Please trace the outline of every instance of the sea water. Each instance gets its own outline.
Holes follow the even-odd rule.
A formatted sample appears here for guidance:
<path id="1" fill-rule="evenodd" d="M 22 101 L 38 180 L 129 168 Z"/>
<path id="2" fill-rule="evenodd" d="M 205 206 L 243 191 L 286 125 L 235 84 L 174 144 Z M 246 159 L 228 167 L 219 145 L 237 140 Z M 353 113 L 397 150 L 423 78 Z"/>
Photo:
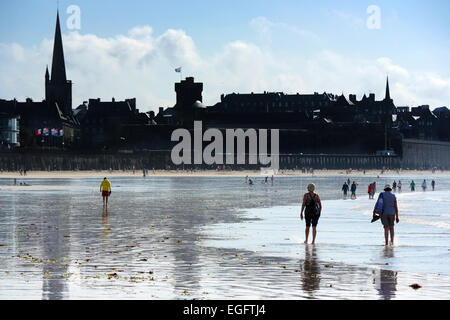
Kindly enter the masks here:
<path id="1" fill-rule="evenodd" d="M 404 192 L 397 195 L 400 212 L 400 222 L 396 227 L 395 246 L 385 247 L 382 227 L 379 221 L 370 223 L 374 200 L 369 200 L 366 192 L 368 183 L 376 181 L 379 190 L 387 183 L 391 183 L 398 176 L 350 176 L 358 185 L 357 200 L 342 200 L 341 187 L 347 176 L 276 176 L 273 184 L 260 176 L 252 177 L 255 185 L 247 185 L 243 177 L 139 177 L 111 177 L 112 191 L 107 212 L 102 206 L 99 188 L 102 177 L 75 179 L 41 179 L 23 178 L 30 186 L 12 186 L 12 179 L 0 179 L 0 299 L 182 299 L 242 299 L 355 298 L 384 299 L 399 298 L 440 299 L 449 297 L 450 213 L 448 209 L 450 184 L 450 176 L 401 176 Z M 315 183 L 324 207 L 319 223 L 316 245 L 304 246 L 304 222 L 299 220 L 300 200 L 309 182 Z M 418 186 L 424 178 L 437 180 L 436 191 L 407 191 L 407 183 L 413 178 Z M 408 286 L 419 281 L 423 288 L 415 291 Z"/>
<path id="2" fill-rule="evenodd" d="M 360 197 L 355 200 L 322 200 L 323 210 L 317 227 L 318 233 L 316 245 L 321 258 L 326 261 L 332 260 L 354 265 L 367 266 L 381 266 L 385 269 L 402 271 L 444 274 L 450 275 L 450 194 L 446 191 L 423 192 L 397 194 L 400 223 L 395 225 L 395 246 L 384 247 L 384 232 L 380 220 L 370 223 L 375 201 Z M 251 221 L 235 225 L 220 224 L 208 227 L 208 233 L 216 239 L 208 242 L 212 245 L 247 249 L 270 255 L 280 255 L 286 257 L 295 257 L 299 251 L 299 245 L 304 243 L 304 221 L 300 221 L 300 211 L 301 205 L 279 206 L 244 210 L 240 213 Z M 312 228 L 309 237 L 309 244 L 312 239 Z"/>

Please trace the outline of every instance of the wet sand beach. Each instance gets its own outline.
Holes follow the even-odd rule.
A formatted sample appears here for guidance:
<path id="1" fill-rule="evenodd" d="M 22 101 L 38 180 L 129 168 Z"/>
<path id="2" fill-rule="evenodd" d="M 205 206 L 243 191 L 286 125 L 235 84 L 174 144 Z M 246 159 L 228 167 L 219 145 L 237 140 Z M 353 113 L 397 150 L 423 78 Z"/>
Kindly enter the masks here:
<path id="1" fill-rule="evenodd" d="M 341 200 L 340 188 L 347 175 L 311 176 L 276 176 L 274 183 L 263 184 L 264 177 L 256 176 L 255 186 L 246 185 L 242 176 L 150 176 L 143 178 L 137 170 L 135 176 L 111 176 L 101 172 L 91 172 L 92 176 L 51 177 L 33 176 L 31 171 L 26 177 L 31 186 L 12 186 L 10 177 L 0 176 L 0 299 L 448 299 L 450 295 L 450 255 L 449 204 L 450 175 L 426 173 L 426 179 L 436 178 L 438 191 L 406 192 L 399 196 L 400 224 L 396 226 L 396 246 L 384 248 L 381 224 L 370 224 L 370 212 L 375 201 L 367 199 L 366 184 L 376 180 L 379 187 L 392 180 L 392 175 L 348 175 L 358 180 L 357 200 Z M 303 245 L 304 223 L 298 219 L 299 201 L 309 182 L 314 182 L 324 202 L 324 212 L 319 223 L 317 245 Z M 112 193 L 107 212 L 102 207 L 99 185 L 103 176 L 111 177 Z M 405 187 L 408 180 L 425 178 L 424 172 L 401 176 Z M 420 285 L 418 290 L 410 286 L 416 283 Z"/>

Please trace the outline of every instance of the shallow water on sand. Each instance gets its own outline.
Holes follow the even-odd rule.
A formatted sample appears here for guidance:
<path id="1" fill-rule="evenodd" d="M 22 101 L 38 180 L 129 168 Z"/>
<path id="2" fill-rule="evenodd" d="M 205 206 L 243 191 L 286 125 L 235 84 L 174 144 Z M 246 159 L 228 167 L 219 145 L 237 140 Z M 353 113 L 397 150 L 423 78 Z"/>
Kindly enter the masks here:
<path id="1" fill-rule="evenodd" d="M 445 190 L 450 190 L 450 177 L 440 175 L 436 177 L 438 191 L 407 193 L 399 195 L 401 222 L 397 227 L 396 247 L 384 249 L 382 230 L 380 224 L 370 224 L 370 213 L 374 200 L 366 200 L 366 184 L 376 180 L 379 187 L 394 180 L 394 176 L 371 177 L 361 176 L 355 178 L 360 185 L 357 200 L 338 200 L 344 177 L 276 177 L 274 184 L 262 184 L 263 177 L 256 177 L 255 185 L 248 187 L 240 177 L 144 177 L 111 178 L 112 190 L 108 211 L 103 210 L 98 189 L 102 177 L 79 179 L 25 179 L 32 186 L 11 186 L 11 179 L 0 179 L 0 299 L 288 299 L 311 298 L 346 299 L 385 299 L 400 298 L 423 299 L 449 299 L 450 211 L 446 208 L 450 200 Z M 303 246 L 303 223 L 298 220 L 299 200 L 309 182 L 314 182 L 326 208 L 319 224 L 318 245 Z M 403 184 L 413 178 L 418 185 L 423 177 L 402 177 Z M 416 291 L 408 286 L 416 281 L 423 287 Z"/>

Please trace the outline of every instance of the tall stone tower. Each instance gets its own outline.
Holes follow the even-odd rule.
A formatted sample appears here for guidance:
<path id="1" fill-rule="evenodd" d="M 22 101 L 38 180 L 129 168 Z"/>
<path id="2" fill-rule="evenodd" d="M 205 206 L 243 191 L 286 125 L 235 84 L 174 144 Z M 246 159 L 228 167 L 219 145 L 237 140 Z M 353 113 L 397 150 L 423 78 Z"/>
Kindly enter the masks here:
<path id="1" fill-rule="evenodd" d="M 193 77 L 188 77 L 184 80 L 182 80 L 178 83 L 175 83 L 176 99 L 176 104 L 174 107 L 175 114 L 176 124 L 186 127 L 192 127 L 197 114 L 196 105 L 202 102 L 203 83 L 199 83 L 195 82 Z"/>
<path id="2" fill-rule="evenodd" d="M 72 116 L 72 82 L 66 78 L 66 73 L 63 48 L 59 17 L 59 13 L 57 12 L 56 24 L 54 42 L 52 63 L 51 70 L 51 78 L 47 66 L 45 77 L 45 91 L 46 101 L 52 104 L 56 102 L 62 112 L 66 116 Z"/>
<path id="3" fill-rule="evenodd" d="M 202 102 L 203 83 L 198 83 L 194 82 L 194 77 L 188 77 L 184 80 L 182 80 L 178 83 L 175 83 L 176 99 L 176 108 L 190 108 L 197 101 Z"/>

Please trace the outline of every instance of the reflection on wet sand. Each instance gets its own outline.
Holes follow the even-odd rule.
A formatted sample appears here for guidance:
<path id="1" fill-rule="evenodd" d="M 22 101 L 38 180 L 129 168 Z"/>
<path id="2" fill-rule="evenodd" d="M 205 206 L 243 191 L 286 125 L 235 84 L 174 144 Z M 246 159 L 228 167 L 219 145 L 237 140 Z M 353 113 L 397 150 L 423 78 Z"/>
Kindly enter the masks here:
<path id="1" fill-rule="evenodd" d="M 337 253 L 359 252 L 361 236 L 357 235 L 358 244 L 336 246 L 335 241 L 299 247 L 306 252 L 298 251 L 298 244 L 287 237 L 299 231 L 281 211 L 273 210 L 274 206 L 298 202 L 298 191 L 312 179 L 307 177 L 279 179 L 271 186 L 258 183 L 251 186 L 244 184 L 241 178 L 155 178 L 143 180 L 123 178 L 112 181 L 115 191 L 107 210 L 103 210 L 99 197 L 97 180 L 49 180 L 35 181 L 33 185 L 44 184 L 49 188 L 29 190 L 1 190 L 0 200 L 0 298 L 23 299 L 120 299 L 124 298 L 153 299 L 230 299 L 243 298 L 247 299 L 350 298 L 387 299 L 409 297 L 417 292 L 411 289 L 396 291 L 398 276 L 390 271 L 382 270 L 374 276 L 376 285 L 372 284 L 371 270 L 338 263 Z M 420 297 L 446 297 L 443 277 L 434 277 L 427 281 L 427 289 L 418 290 Z M 404 251 L 397 247 L 379 251 L 374 246 L 369 249 L 377 266 L 393 258 L 394 248 L 399 257 Z M 242 209 L 266 207 L 276 222 L 245 214 Z M 245 224 L 251 225 L 259 221 L 260 228 L 241 244 L 239 231 Z M 236 241 L 231 248 L 211 246 L 211 240 Z M 331 190 L 341 178 L 329 178 L 322 186 Z M 415 279 L 411 281 L 401 273 L 398 287 L 420 281 Z M 333 233 L 339 226 L 340 215 L 330 218 Z M 225 234 L 204 232 L 213 225 L 223 229 Z M 51 185 L 66 187 L 56 190 L 50 190 Z M 345 222 L 360 223 L 353 217 Z M 431 287 L 432 281 L 439 286 Z"/>
<path id="2" fill-rule="evenodd" d="M 42 233 L 42 256 L 45 262 L 42 267 L 42 273 L 43 277 L 42 286 L 42 300 L 59 300 L 64 299 L 67 291 L 67 282 L 64 276 L 68 271 L 68 264 L 63 263 L 62 259 L 69 256 L 71 247 L 69 239 L 71 236 L 70 231 L 62 228 L 56 228 L 53 226 L 61 226 L 65 224 L 64 220 L 69 219 L 68 215 L 54 215 L 46 214 L 41 218 L 40 225 L 40 233 Z M 70 206 L 70 201 L 68 202 L 60 202 L 64 204 L 58 210 L 67 213 Z"/>
<path id="3" fill-rule="evenodd" d="M 382 299 L 389 300 L 395 297 L 396 288 L 397 284 L 397 272 L 394 271 L 381 269 L 379 272 L 379 283 L 375 282 L 378 293 Z M 383 248 L 382 255 L 383 258 L 388 259 L 394 258 L 394 248 L 387 246 Z"/>
<path id="4" fill-rule="evenodd" d="M 384 269 L 380 270 L 380 280 L 379 285 L 377 288 L 378 293 L 382 299 L 387 300 L 389 300 L 395 297 L 396 288 L 397 284 L 397 272 L 389 270 L 382 270 Z"/>
<path id="5" fill-rule="evenodd" d="M 101 235 L 103 240 L 107 240 L 109 237 L 109 236 L 111 229 L 109 223 L 109 214 L 107 209 L 103 208 L 101 219 Z"/>
<path id="6" fill-rule="evenodd" d="M 169 248 L 174 260 L 172 273 L 175 277 L 174 292 L 175 296 L 181 296 L 189 294 L 199 294 L 200 287 L 199 283 L 201 279 L 202 264 L 201 261 L 206 259 L 206 257 L 201 258 L 202 250 L 196 243 L 196 239 L 199 237 L 197 225 L 207 223 L 205 216 L 206 216 L 201 207 L 196 210 L 185 210 L 174 219 L 176 220 L 168 225 L 168 235 L 174 244 Z M 183 208 L 185 199 L 180 198 L 176 198 L 173 204 L 177 207 Z M 180 226 L 184 227 L 180 232 Z"/>
<path id="7" fill-rule="evenodd" d="M 312 299 L 315 293 L 320 287 L 320 268 L 317 255 L 317 250 L 315 245 L 309 246 L 311 245 L 305 245 L 305 258 L 303 264 L 303 271 L 301 280 L 302 282 L 302 289 L 309 294 Z"/>
<path id="8" fill-rule="evenodd" d="M 389 246 L 385 246 L 383 249 L 383 250 L 382 254 L 383 258 L 394 258 L 394 248 L 393 248 Z"/>

